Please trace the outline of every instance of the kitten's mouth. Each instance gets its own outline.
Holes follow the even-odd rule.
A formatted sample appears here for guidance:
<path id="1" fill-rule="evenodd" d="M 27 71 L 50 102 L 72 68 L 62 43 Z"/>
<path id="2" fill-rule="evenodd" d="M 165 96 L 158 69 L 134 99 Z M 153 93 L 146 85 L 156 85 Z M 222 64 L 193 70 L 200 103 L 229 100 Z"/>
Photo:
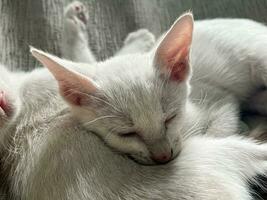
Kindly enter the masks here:
<path id="1" fill-rule="evenodd" d="M 144 165 L 147 166 L 157 165 L 154 161 L 150 160 L 152 161 L 142 161 L 130 155 L 127 155 L 128 158 L 132 160 L 138 164 Z"/>
<path id="2" fill-rule="evenodd" d="M 174 157 L 170 159 L 164 163 L 156 162 L 151 159 L 145 159 L 144 157 L 144 160 L 138 159 L 134 157 L 131 155 L 127 155 L 128 158 L 139 164 L 146 166 L 150 166 L 161 165 L 165 165 L 171 162 L 175 157 Z"/>

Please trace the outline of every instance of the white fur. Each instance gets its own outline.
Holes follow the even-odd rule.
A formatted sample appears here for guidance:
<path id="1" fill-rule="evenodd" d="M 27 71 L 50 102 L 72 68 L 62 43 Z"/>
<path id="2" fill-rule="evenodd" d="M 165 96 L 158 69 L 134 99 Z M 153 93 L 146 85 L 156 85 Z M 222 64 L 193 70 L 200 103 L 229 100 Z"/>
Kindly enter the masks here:
<path id="1" fill-rule="evenodd" d="M 212 200 L 217 199 L 227 200 L 232 199 L 248 200 L 253 198 L 249 194 L 247 182 L 267 170 L 267 146 L 258 144 L 254 141 L 236 136 L 223 137 L 236 133 L 237 123 L 238 102 L 245 99 L 259 85 L 265 83 L 264 77 L 266 72 L 264 51 L 267 32 L 265 27 L 249 20 L 213 20 L 196 23 L 191 55 L 193 74 L 191 81 L 191 94 L 188 99 L 189 89 L 187 82 L 177 85 L 169 85 L 170 90 L 151 90 L 159 93 L 152 93 L 150 88 L 158 87 L 153 66 L 153 53 L 121 55 L 91 66 L 55 59 L 59 64 L 83 74 L 94 80 L 109 98 L 111 105 L 124 109 L 134 118 L 134 122 L 147 130 L 145 137 L 157 140 L 162 125 L 157 122 L 166 117 L 159 108 L 158 95 L 166 95 L 176 99 L 177 103 L 166 108 L 170 113 L 179 108 L 177 117 L 168 126 L 167 138 L 170 145 L 176 148 L 176 154 L 180 153 L 176 159 L 165 165 L 147 166 L 140 165 L 106 146 L 102 141 L 122 152 L 130 151 L 144 153 L 147 160 L 147 150 L 162 148 L 162 144 L 153 143 L 149 146 L 144 145 L 139 141 L 124 141 L 106 136 L 111 125 L 122 129 L 117 131 L 129 131 L 131 127 L 127 127 L 125 119 L 114 120 L 99 118 L 84 109 L 73 109 L 74 115 L 59 95 L 56 82 L 46 69 L 41 69 L 22 75 L 13 75 L 0 66 L 0 72 L 4 72 L 9 79 L 19 76 L 16 86 L 9 85 L 19 91 L 16 97 L 20 103 L 15 117 L 0 131 L 3 138 L 4 167 L 8 169 L 11 195 L 15 199 L 125 199 L 129 200 L 156 199 Z M 102 114 L 108 111 L 100 109 L 97 114 Z M 95 120 L 92 127 L 86 122 Z M 201 133 L 206 133 L 210 136 L 196 136 Z M 130 91 L 137 88 L 138 93 L 130 93 Z M 88 130 L 96 132 L 100 137 Z M 217 134 L 224 138 L 216 138 Z M 119 93 L 120 90 L 129 93 Z M 250 27 L 250 32 L 245 31 Z"/>
<path id="2" fill-rule="evenodd" d="M 191 63 L 193 75 L 190 81 L 191 89 L 190 98 L 187 98 L 189 88 L 187 82 L 179 84 L 173 84 L 165 87 L 156 81 L 157 77 L 153 64 L 154 51 L 148 54 L 131 54 L 118 56 L 94 65 L 97 69 L 95 76 L 96 80 L 109 99 L 109 103 L 120 110 L 125 110 L 127 107 L 131 119 L 135 121 L 138 127 L 142 127 L 150 139 L 159 137 L 163 126 L 164 118 L 170 116 L 173 111 L 178 112 L 176 119 L 170 123 L 167 134 L 170 145 L 174 152 L 174 157 L 178 154 L 181 148 L 181 140 L 195 134 L 204 133 L 223 137 L 239 132 L 239 122 L 238 115 L 240 102 L 244 101 L 259 87 L 265 84 L 263 80 L 265 76 L 264 67 L 265 58 L 264 47 L 254 41 L 256 37 L 262 36 L 261 41 L 266 40 L 266 27 L 249 20 L 217 20 L 195 22 L 191 56 Z M 123 139 L 109 132 L 115 128 L 117 132 L 130 132 L 136 129 L 126 126 L 125 115 L 122 119 L 104 118 L 100 117 L 110 115 L 111 111 L 106 108 L 106 112 L 98 113 L 99 120 L 95 121 L 88 128 L 99 134 L 109 145 L 123 153 L 128 153 L 145 163 L 149 163 L 149 153 L 146 146 L 135 140 Z M 82 114 L 80 109 L 77 116 L 85 123 L 93 120 L 89 113 Z M 164 102 L 167 106 L 165 113 L 161 111 L 161 98 L 165 94 L 171 102 Z M 163 144 L 154 143 L 149 146 L 160 149 Z M 252 45 L 244 47 L 244 44 L 256 44 L 257 48 Z M 149 88 L 145 85 L 156 85 L 160 86 Z M 132 93 L 133 87 L 138 90 L 138 93 Z M 131 102 L 138 98 L 137 104 Z M 247 29 L 252 30 L 245 35 Z M 156 124 L 162 124 L 157 129 Z M 164 92 L 159 89 L 163 87 Z"/>

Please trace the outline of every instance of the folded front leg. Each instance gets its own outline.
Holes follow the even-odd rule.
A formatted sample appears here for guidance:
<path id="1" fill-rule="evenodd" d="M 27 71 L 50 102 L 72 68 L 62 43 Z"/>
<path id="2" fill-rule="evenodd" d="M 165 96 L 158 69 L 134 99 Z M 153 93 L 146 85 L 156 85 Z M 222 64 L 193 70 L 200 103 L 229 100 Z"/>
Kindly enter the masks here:
<path id="1" fill-rule="evenodd" d="M 179 173 L 182 178 L 180 180 L 180 187 L 191 185 L 194 187 L 188 189 L 188 194 L 194 195 L 195 193 L 196 197 L 191 199 L 206 200 L 211 200 L 215 199 L 226 200 L 233 200 L 237 199 L 242 200 L 252 200 L 250 183 L 263 187 L 267 186 L 257 181 L 257 177 L 266 175 L 267 169 L 267 144 L 258 144 L 253 140 L 236 136 L 230 136 L 226 138 L 218 138 L 198 136 L 189 139 L 185 143 L 182 151 L 178 159 Z"/>

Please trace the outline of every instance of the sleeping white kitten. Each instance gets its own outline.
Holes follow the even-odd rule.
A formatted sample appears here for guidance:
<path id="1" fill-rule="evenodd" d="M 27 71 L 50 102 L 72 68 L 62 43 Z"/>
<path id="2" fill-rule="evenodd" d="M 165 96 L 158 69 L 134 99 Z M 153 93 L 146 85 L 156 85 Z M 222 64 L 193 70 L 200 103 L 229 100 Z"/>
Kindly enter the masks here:
<path id="1" fill-rule="evenodd" d="M 138 53 L 134 51 L 122 53 L 103 62 L 95 63 L 93 59 L 87 68 L 94 68 L 95 72 L 89 72 L 86 78 L 74 69 L 80 65 L 54 57 L 37 50 L 32 50 L 33 54 L 49 69 L 58 81 L 60 93 L 72 108 L 73 113 L 86 128 L 100 136 L 109 146 L 121 153 L 128 155 L 143 164 L 154 164 L 165 163 L 176 157 L 181 149 L 181 143 L 191 135 L 204 134 L 224 137 L 238 132 L 238 123 L 239 103 L 244 101 L 258 88 L 266 84 L 266 72 L 265 41 L 267 41 L 267 30 L 265 26 L 249 20 L 222 19 L 194 22 L 191 14 L 185 14 L 177 20 L 153 51 L 146 53 Z M 64 34 L 65 41 L 70 41 L 77 44 L 83 38 L 83 44 L 87 43 L 86 37 L 82 38 L 82 20 L 79 20 L 80 13 L 84 9 L 80 9 L 77 15 L 67 18 L 80 37 L 72 34 Z M 84 55 L 90 51 L 87 46 L 82 46 L 78 49 L 85 52 L 77 54 L 77 46 L 74 47 L 63 42 L 65 51 L 70 50 L 66 56 L 78 60 L 83 60 Z M 260 39 L 261 43 L 255 42 L 256 37 Z M 90 52 L 88 57 L 92 57 Z"/>
<path id="2" fill-rule="evenodd" d="M 263 25 L 247 20 L 213 20 L 197 22 L 194 30 L 194 23 L 191 14 L 186 14 L 179 18 L 157 46 L 156 50 L 149 53 L 134 53 L 140 45 L 121 52 L 116 56 L 103 62 L 96 63 L 89 49 L 86 45 L 87 41 L 84 35 L 85 23 L 87 19 L 83 5 L 67 7 L 63 40 L 69 42 L 63 42 L 63 49 L 70 51 L 65 56 L 78 60 L 85 61 L 84 57 L 88 54 L 88 62 L 93 63 L 81 69 L 82 65 L 63 60 L 37 50 L 32 49 L 32 53 L 49 69 L 58 81 L 60 93 L 70 106 L 73 113 L 86 128 L 98 135 L 111 147 L 118 152 L 128 155 L 143 164 L 153 164 L 166 163 L 178 155 L 181 149 L 181 142 L 189 136 L 204 133 L 223 137 L 238 132 L 238 103 L 244 100 L 259 87 L 265 84 L 266 77 L 264 48 L 265 34 L 267 30 Z M 256 36 L 261 38 L 261 43 L 254 42 Z M 67 34 L 71 29 L 74 34 Z M 77 73 L 80 69 L 86 72 Z M 192 68 L 194 72 L 191 80 Z M 245 32 L 249 28 L 251 32 Z M 249 42 L 249 46 L 244 44 Z"/>
<path id="3" fill-rule="evenodd" d="M 219 138 L 204 136 L 195 136 L 196 133 L 205 133 L 217 135 L 234 134 L 236 121 L 227 121 L 230 117 L 235 118 L 231 93 L 219 89 L 220 81 L 228 85 L 219 78 L 214 86 L 205 84 L 201 79 L 206 78 L 201 75 L 191 81 L 193 94 L 188 98 L 190 70 L 188 56 L 193 27 L 192 14 L 186 14 L 177 21 L 158 48 L 153 59 L 153 53 L 131 54 L 138 49 L 133 46 L 123 48 L 119 55 L 104 62 L 88 65 L 69 62 L 32 48 L 32 53 L 51 71 L 57 81 L 44 69 L 37 69 L 32 72 L 23 74 L 11 73 L 0 66 L 1 76 L 10 81 L 4 81 L 6 87 L 1 87 L 5 92 L 0 101 L 13 104 L 11 119 L 6 112 L 6 103 L 0 106 L 10 122 L 2 125 L 1 133 L 2 139 L 2 167 L 8 177 L 9 196 L 15 199 L 128 199 L 137 200 L 146 199 L 183 199 L 188 200 L 237 199 L 246 200 L 252 198 L 249 192 L 247 182 L 252 181 L 256 175 L 265 173 L 267 166 L 267 146 L 258 144 L 250 140 L 234 136 Z M 137 160 L 146 164 L 164 163 L 170 160 L 171 149 L 173 149 L 172 159 L 180 150 L 181 137 L 185 138 L 190 135 L 194 135 L 183 141 L 179 157 L 166 165 L 146 166 L 140 165 L 124 156 L 110 150 L 103 142 L 123 154 L 129 154 Z M 206 72 L 207 77 L 213 73 L 218 75 L 209 78 L 227 75 L 233 69 L 225 68 L 224 62 L 231 62 L 230 58 L 222 63 L 222 69 L 216 68 L 216 64 Z M 202 99 L 196 86 L 200 87 L 204 94 L 208 94 L 199 107 L 193 103 L 194 98 Z M 199 62 L 204 62 L 206 54 L 213 46 L 211 40 L 199 58 Z M 214 21 L 198 24 L 205 29 L 212 29 Z M 233 21 L 220 21 L 221 25 L 216 30 L 222 31 L 227 25 Z M 246 25 L 251 24 L 265 32 L 266 28 L 253 22 L 244 21 Z M 232 41 L 219 42 L 218 37 L 218 44 L 224 44 L 218 49 L 223 50 L 224 45 L 229 46 Z M 69 103 L 68 107 L 59 95 L 57 84 L 62 97 Z M 69 9 L 74 9 L 78 6 L 76 1 Z M 206 40 L 214 34 L 207 32 Z M 194 47 L 190 59 L 194 61 Z M 233 51 L 231 55 L 239 55 L 240 52 Z M 167 55 L 173 55 L 165 61 Z M 79 16 L 75 12 L 73 17 Z M 206 60 L 213 60 L 211 56 Z M 170 72 L 166 69 L 171 66 Z M 17 101 L 11 101 L 11 97 Z"/>

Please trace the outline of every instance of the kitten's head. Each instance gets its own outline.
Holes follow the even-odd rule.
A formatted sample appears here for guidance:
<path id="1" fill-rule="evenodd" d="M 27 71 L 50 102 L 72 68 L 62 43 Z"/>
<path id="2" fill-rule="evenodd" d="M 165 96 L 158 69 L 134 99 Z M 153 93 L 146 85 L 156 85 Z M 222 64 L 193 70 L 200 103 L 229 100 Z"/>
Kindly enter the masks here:
<path id="1" fill-rule="evenodd" d="M 180 132 L 184 125 L 186 103 L 189 92 L 188 83 L 190 75 L 189 58 L 189 51 L 192 39 L 193 23 L 193 18 L 191 14 L 185 14 L 176 21 L 159 45 L 155 53 L 146 55 L 132 55 L 115 57 L 104 62 L 97 64 L 97 73 L 92 77 L 88 77 L 71 70 L 68 62 L 38 50 L 34 49 L 31 50 L 34 56 L 44 64 L 52 73 L 58 82 L 60 93 L 64 99 L 68 102 L 75 114 L 87 128 L 97 134 L 111 147 L 121 153 L 128 155 L 140 163 L 147 164 L 160 164 L 165 163 L 173 159 L 180 152 L 181 144 L 181 139 Z"/>

